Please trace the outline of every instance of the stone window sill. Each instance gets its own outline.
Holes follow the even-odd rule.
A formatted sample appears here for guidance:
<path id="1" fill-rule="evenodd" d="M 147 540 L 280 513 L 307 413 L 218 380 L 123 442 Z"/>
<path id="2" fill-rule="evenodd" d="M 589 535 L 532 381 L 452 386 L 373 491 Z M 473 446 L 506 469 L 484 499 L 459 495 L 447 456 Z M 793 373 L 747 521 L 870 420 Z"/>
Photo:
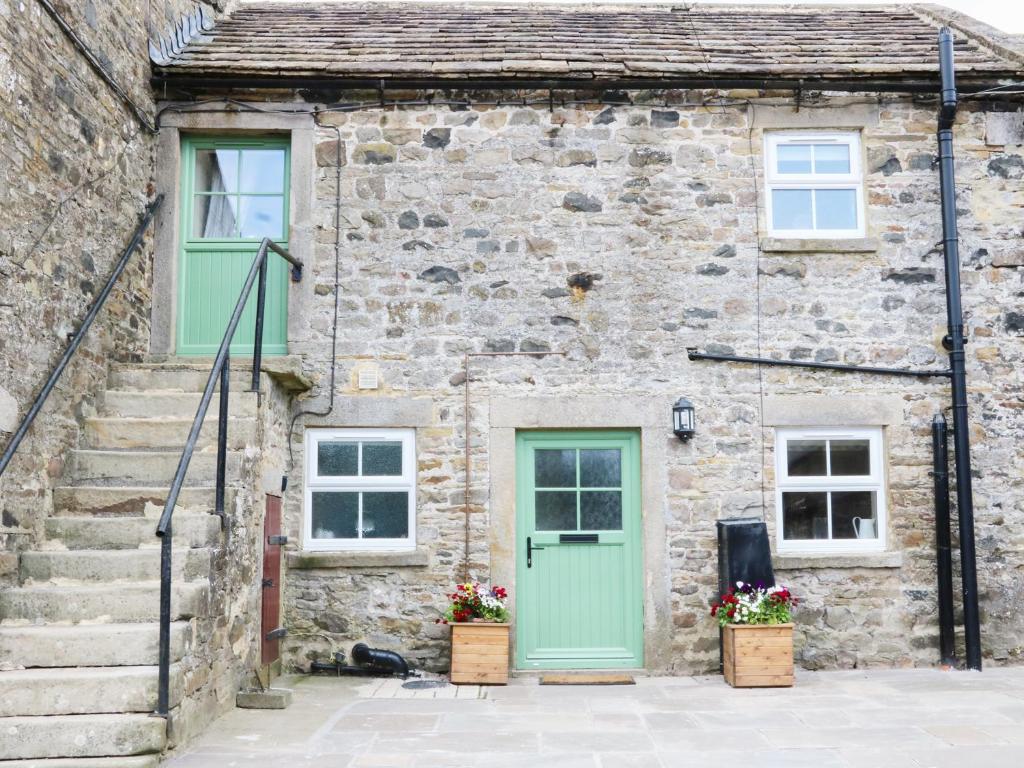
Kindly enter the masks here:
<path id="1" fill-rule="evenodd" d="M 795 554 L 777 555 L 773 556 L 773 569 L 779 571 L 814 569 L 851 569 L 858 568 L 881 569 L 896 569 L 903 566 L 903 552 L 875 552 L 861 554 L 843 554 L 819 553 L 803 555 Z"/>
<path id="2" fill-rule="evenodd" d="M 873 253 L 878 251 L 878 240 L 874 238 L 834 239 L 786 239 L 765 237 L 760 239 L 760 248 L 762 252 L 773 253 Z"/>
<path id="3" fill-rule="evenodd" d="M 352 551 L 312 552 L 305 551 L 287 553 L 286 563 L 289 569 L 321 569 L 383 567 L 395 568 L 404 567 L 425 567 L 429 565 L 429 555 L 424 549 L 418 549 L 413 551 L 395 552 Z"/>

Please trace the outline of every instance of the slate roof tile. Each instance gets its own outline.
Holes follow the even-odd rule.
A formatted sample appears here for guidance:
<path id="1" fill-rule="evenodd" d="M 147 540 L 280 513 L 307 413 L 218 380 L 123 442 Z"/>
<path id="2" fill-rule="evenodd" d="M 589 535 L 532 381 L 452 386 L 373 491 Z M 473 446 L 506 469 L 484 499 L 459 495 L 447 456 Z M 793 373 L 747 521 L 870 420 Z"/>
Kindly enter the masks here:
<path id="1" fill-rule="evenodd" d="M 659 78 L 706 73 L 713 75 L 841 78 L 934 76 L 937 70 L 935 6 L 924 5 L 833 6 L 651 5 L 489 5 L 393 3 L 352 4 L 344 3 L 242 3 L 208 35 L 195 38 L 169 65 L 156 68 L 161 75 L 234 76 L 400 78 L 428 77 L 509 80 L 555 76 L 564 79 L 627 77 Z M 987 44 L 984 37 L 957 33 L 957 72 L 982 76 L 1006 76 L 1024 70 L 1024 60 L 1010 48 Z"/>

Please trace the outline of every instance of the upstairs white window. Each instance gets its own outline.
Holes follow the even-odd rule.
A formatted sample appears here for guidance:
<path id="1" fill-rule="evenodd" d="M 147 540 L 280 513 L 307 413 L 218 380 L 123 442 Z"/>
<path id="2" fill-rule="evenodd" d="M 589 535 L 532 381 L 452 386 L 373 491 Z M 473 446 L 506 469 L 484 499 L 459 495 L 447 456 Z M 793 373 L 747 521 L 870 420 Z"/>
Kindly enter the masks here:
<path id="1" fill-rule="evenodd" d="M 859 133 L 813 133 L 780 132 L 766 134 L 766 200 L 769 235 L 780 238 L 858 238 L 864 236 L 863 176 Z"/>
<path id="2" fill-rule="evenodd" d="M 356 549 L 392 550 L 412 549 L 415 545 L 415 474 L 414 430 L 410 429 L 309 429 L 306 438 L 306 474 L 304 547 L 308 550 L 333 550 Z"/>
<path id="3" fill-rule="evenodd" d="M 827 551 L 863 552 L 884 550 L 885 545 L 886 521 L 885 492 L 882 463 L 882 434 L 879 428 L 822 429 L 779 429 L 776 434 L 777 519 L 778 549 L 780 553 Z"/>

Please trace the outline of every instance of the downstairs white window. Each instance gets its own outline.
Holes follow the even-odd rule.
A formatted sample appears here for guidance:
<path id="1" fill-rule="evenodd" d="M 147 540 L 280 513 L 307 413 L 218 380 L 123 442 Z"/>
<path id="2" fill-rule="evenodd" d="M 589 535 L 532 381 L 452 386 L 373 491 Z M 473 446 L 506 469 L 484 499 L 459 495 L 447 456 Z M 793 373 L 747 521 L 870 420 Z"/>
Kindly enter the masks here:
<path id="1" fill-rule="evenodd" d="M 415 464 L 414 429 L 309 429 L 306 434 L 306 470 L 304 547 L 308 550 L 406 550 L 415 548 Z"/>
<path id="2" fill-rule="evenodd" d="M 864 236 L 863 177 L 859 133 L 837 133 L 776 132 L 766 134 L 766 204 L 769 235 L 780 238 L 819 239 L 859 238 Z"/>
<path id="3" fill-rule="evenodd" d="M 885 489 L 882 461 L 882 432 L 880 428 L 803 428 L 776 430 L 776 497 L 778 548 L 779 553 L 882 551 L 885 547 L 886 520 Z"/>

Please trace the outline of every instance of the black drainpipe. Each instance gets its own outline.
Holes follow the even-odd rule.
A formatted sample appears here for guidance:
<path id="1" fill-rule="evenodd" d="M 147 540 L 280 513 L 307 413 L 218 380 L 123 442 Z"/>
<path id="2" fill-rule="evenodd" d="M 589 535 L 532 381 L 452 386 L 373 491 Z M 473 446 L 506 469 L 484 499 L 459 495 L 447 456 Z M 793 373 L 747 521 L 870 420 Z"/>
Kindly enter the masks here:
<path id="1" fill-rule="evenodd" d="M 946 26 L 939 31 L 939 50 L 941 85 L 941 96 L 938 117 L 938 137 L 941 203 L 945 267 L 948 333 L 943 342 L 949 354 L 952 388 L 953 439 L 955 456 L 956 486 L 961 560 L 966 662 L 967 669 L 981 670 L 982 665 L 976 565 L 975 541 L 964 345 L 964 329 L 961 298 L 954 173 L 953 128 L 957 110 L 952 33 Z"/>
<path id="2" fill-rule="evenodd" d="M 942 665 L 955 666 L 955 647 L 950 512 L 950 495 L 948 461 L 948 442 L 947 423 L 942 414 L 937 413 L 932 423 L 934 499 L 936 536 L 936 571 L 937 575 L 940 660 Z"/>

